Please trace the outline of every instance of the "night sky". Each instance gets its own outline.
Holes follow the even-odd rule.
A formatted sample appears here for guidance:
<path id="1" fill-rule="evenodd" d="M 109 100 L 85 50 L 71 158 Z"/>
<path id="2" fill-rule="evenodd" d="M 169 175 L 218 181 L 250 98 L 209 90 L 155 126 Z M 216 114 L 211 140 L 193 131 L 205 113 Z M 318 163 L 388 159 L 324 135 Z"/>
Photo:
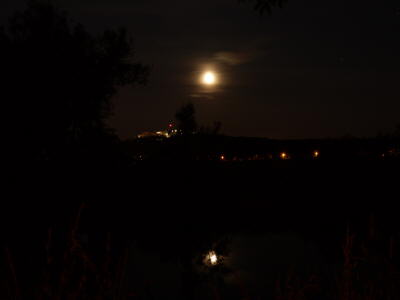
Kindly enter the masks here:
<path id="1" fill-rule="evenodd" d="M 399 76 L 400 72 L 400 5 L 396 0 L 374 1 L 343 1 L 291 0 L 281 9 L 274 10 L 272 14 L 259 16 L 249 4 L 240 3 L 236 0 L 204 0 L 200 1 L 174 0 L 57 0 L 59 6 L 67 10 L 73 19 L 84 24 L 92 32 L 123 26 L 129 30 L 134 38 L 137 59 L 151 66 L 152 70 L 147 86 L 122 89 L 115 100 L 115 115 L 110 122 L 121 138 L 130 138 L 143 131 L 164 129 L 178 108 L 188 101 L 193 101 L 197 110 L 197 116 L 199 124 L 210 125 L 214 121 L 221 121 L 223 134 L 239 136 L 254 136 L 276 138 L 311 138 L 338 137 L 346 135 L 365 136 L 374 136 L 380 131 L 390 131 L 400 120 Z M 13 11 L 24 6 L 23 0 L 2 0 L 0 4 L 0 19 L 2 24 Z M 206 88 L 198 83 L 198 79 L 202 72 L 211 69 L 218 74 L 219 84 L 212 88 Z"/>

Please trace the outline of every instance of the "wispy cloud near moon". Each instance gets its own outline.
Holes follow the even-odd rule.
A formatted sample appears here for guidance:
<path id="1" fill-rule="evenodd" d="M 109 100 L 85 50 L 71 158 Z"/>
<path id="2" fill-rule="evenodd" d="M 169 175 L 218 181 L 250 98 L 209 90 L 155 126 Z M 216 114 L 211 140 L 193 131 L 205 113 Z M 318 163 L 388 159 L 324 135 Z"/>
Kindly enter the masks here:
<path id="1" fill-rule="evenodd" d="M 214 96 L 210 95 L 212 94 L 204 93 L 193 93 L 195 94 L 190 94 L 189 97 L 194 99 L 205 100 L 210 100 L 214 99 Z"/>
<path id="2" fill-rule="evenodd" d="M 262 55 L 260 52 L 256 51 L 221 51 L 214 54 L 214 57 L 217 61 L 233 66 L 244 64 L 255 60 L 261 56 Z"/>

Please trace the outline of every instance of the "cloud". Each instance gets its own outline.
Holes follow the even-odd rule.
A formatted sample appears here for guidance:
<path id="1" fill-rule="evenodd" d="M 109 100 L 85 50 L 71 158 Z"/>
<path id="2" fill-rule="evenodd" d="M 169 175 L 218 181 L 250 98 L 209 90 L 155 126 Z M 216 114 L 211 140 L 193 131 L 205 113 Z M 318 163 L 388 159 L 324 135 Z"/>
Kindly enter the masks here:
<path id="1" fill-rule="evenodd" d="M 190 94 L 189 97 L 196 99 L 203 99 L 210 100 L 215 98 L 211 95 L 206 93 L 199 93 L 195 94 Z"/>
<path id="2" fill-rule="evenodd" d="M 244 64 L 252 61 L 256 59 L 261 56 L 261 53 L 257 51 L 221 51 L 214 54 L 214 58 L 219 61 L 223 63 L 225 63 L 232 66 Z"/>

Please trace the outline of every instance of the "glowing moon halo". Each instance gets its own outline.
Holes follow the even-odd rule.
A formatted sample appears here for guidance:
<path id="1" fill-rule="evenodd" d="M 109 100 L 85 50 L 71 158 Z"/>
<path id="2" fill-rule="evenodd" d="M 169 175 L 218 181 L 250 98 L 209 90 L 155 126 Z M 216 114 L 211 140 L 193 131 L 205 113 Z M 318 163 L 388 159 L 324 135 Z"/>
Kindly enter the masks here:
<path id="1" fill-rule="evenodd" d="M 208 71 L 203 74 L 202 79 L 203 84 L 208 85 L 214 85 L 216 82 L 216 75 L 212 72 Z"/>

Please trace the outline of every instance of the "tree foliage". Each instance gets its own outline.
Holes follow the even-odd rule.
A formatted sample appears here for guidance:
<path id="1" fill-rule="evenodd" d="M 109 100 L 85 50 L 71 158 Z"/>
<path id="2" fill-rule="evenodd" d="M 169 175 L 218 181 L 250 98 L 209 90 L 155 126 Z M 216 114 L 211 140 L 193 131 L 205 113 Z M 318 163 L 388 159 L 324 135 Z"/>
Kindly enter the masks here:
<path id="1" fill-rule="evenodd" d="M 118 88 L 129 84 L 144 83 L 148 73 L 148 67 L 134 61 L 132 40 L 125 29 L 108 30 L 99 35 L 95 36 L 88 32 L 83 25 L 72 22 L 66 13 L 46 2 L 30 1 L 24 11 L 15 13 L 0 34 L 0 53 L 1 75 L 3 83 L 2 94 L 2 104 L 8 130 L 8 144 L 22 152 L 24 157 L 28 153 L 35 159 L 44 157 L 48 158 L 67 145 L 103 136 L 107 131 L 106 120 L 112 113 L 112 96 L 117 92 Z"/>
<path id="2" fill-rule="evenodd" d="M 178 128 L 182 134 L 186 135 L 194 133 L 197 129 L 197 123 L 195 117 L 195 108 L 193 104 L 189 102 L 189 103 L 184 105 L 176 112 L 175 117 L 177 121 Z"/>
<path id="3" fill-rule="evenodd" d="M 261 13 L 266 12 L 271 13 L 273 8 L 280 7 L 288 0 L 238 0 L 241 2 L 250 2 L 254 4 L 254 9 L 260 12 Z"/>

